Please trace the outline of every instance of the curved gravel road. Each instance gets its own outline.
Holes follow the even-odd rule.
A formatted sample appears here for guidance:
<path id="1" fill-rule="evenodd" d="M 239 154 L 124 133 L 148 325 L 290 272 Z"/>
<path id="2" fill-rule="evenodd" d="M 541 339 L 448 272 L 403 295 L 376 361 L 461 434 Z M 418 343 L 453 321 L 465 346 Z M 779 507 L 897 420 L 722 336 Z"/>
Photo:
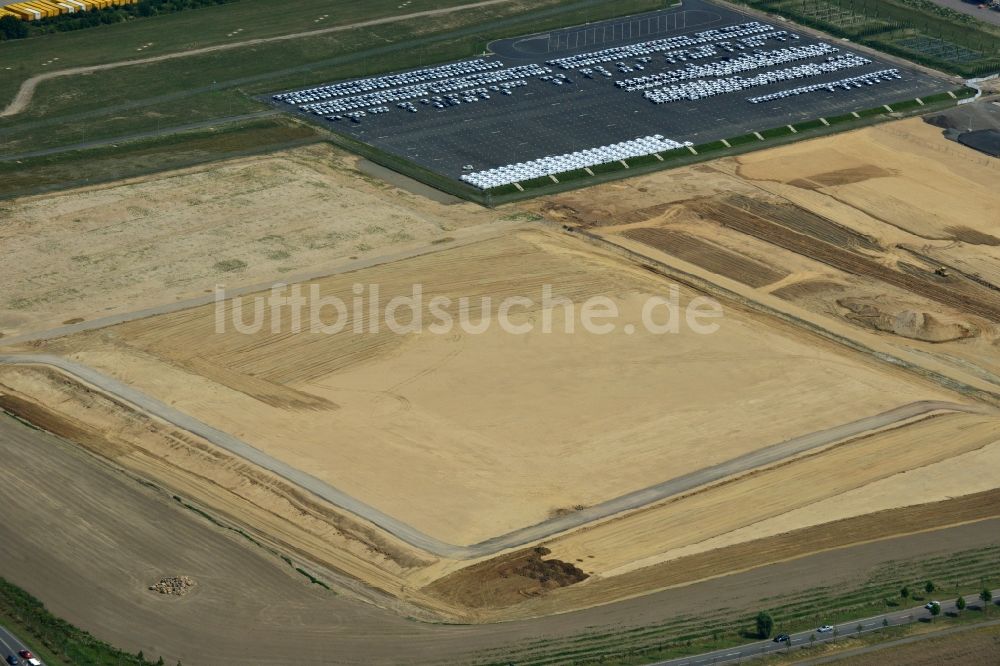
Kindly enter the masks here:
<path id="1" fill-rule="evenodd" d="M 42 365 L 55 368 L 167 422 L 202 438 L 266 469 L 340 508 L 376 525 L 409 544 L 440 557 L 460 560 L 475 559 L 535 542 L 559 533 L 677 495 L 730 476 L 775 463 L 799 454 L 901 422 L 937 412 L 957 412 L 997 414 L 998 410 L 986 406 L 966 405 L 941 401 L 919 401 L 835 427 L 794 438 L 670 480 L 614 498 L 596 505 L 469 545 L 450 544 L 425 533 L 309 474 L 290 466 L 234 436 L 211 426 L 92 368 L 58 356 L 46 354 L 0 354 L 0 365 Z"/>

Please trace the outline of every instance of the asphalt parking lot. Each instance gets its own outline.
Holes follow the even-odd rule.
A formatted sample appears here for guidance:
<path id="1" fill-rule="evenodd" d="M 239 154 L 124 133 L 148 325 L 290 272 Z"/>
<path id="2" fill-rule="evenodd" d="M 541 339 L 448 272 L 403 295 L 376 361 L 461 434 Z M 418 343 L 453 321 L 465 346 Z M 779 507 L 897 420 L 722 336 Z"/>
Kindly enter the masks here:
<path id="1" fill-rule="evenodd" d="M 639 71 L 621 73 L 612 61 L 603 64 L 613 76 L 595 75 L 589 79 L 576 70 L 552 67 L 553 74 L 565 74 L 570 81 L 558 86 L 537 76 L 526 77 L 527 84 L 506 95 L 491 93 L 489 98 L 438 109 L 412 98 L 416 111 L 410 112 L 388 103 L 388 111 L 353 121 L 347 118 L 334 121 L 276 101 L 277 106 L 447 176 L 458 179 L 464 173 L 607 145 L 656 134 L 681 142 L 703 143 L 822 117 L 828 117 L 946 91 L 954 85 L 913 69 L 900 68 L 901 78 L 849 90 L 819 91 L 757 104 L 748 103 L 748 97 L 899 67 L 865 53 L 872 63 L 814 77 L 795 79 L 695 100 L 656 104 L 644 98 L 642 92 L 628 92 L 615 86 L 616 81 L 680 68 L 684 63 L 669 64 L 659 52 Z M 500 60 L 505 67 L 537 63 L 587 52 L 747 23 L 757 19 L 702 0 L 686 0 L 683 7 L 553 32 L 494 42 L 485 61 Z M 799 32 L 799 40 L 769 41 L 760 48 L 766 51 L 815 44 L 818 40 Z M 826 59 L 820 57 L 739 73 L 744 77 Z M 849 44 L 831 37 L 825 42 L 840 49 L 837 55 L 861 54 Z M 697 60 L 699 64 L 739 57 L 747 52 L 720 51 L 715 57 Z M 775 21 L 774 30 L 788 29 L 779 21 Z M 634 67 L 635 57 L 623 60 Z"/>

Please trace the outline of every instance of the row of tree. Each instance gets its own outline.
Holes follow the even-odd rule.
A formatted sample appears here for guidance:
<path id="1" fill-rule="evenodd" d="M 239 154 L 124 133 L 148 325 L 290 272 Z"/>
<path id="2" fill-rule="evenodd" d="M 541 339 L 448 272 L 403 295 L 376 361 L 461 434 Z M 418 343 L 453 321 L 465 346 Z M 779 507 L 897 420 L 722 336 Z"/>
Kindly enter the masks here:
<path id="1" fill-rule="evenodd" d="M 34 21 L 25 21 L 9 16 L 0 19 L 0 41 L 16 39 L 57 32 L 71 31 L 127 21 L 132 19 L 189 10 L 211 5 L 226 4 L 238 0 L 142 0 L 135 4 L 66 14 Z"/>
<path id="2" fill-rule="evenodd" d="M 770 638 L 774 630 L 774 618 L 765 611 L 760 611 L 755 620 L 757 635 L 762 639 Z M 978 596 L 983 603 L 983 611 L 988 612 L 993 600 L 993 594 L 989 588 L 984 588 Z M 959 612 L 964 611 L 967 606 L 964 596 L 959 596 L 955 601 L 955 607 Z M 932 581 L 926 581 L 922 589 L 928 594 L 934 593 L 936 587 Z M 908 585 L 900 588 L 900 595 L 904 600 L 912 596 Z M 929 610 L 932 616 L 938 616 L 942 610 L 939 604 L 932 604 Z M 888 622 L 884 620 L 882 626 L 888 626 Z"/>

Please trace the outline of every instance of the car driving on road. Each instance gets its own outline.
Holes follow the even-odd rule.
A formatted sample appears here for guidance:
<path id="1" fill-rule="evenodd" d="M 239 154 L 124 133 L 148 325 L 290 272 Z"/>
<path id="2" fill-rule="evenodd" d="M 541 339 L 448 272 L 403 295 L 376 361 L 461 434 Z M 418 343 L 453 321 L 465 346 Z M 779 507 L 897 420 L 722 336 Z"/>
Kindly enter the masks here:
<path id="1" fill-rule="evenodd" d="M 20 650 L 18 653 L 21 659 L 25 660 L 29 666 L 42 666 L 42 662 L 36 658 L 30 651 L 25 649 L 26 650 Z"/>
<path id="2" fill-rule="evenodd" d="M 6 658 L 6 663 L 12 666 L 18 666 L 20 660 L 12 654 L 9 654 Z"/>
<path id="3" fill-rule="evenodd" d="M 779 634 L 773 638 L 773 641 L 777 643 L 788 642 L 790 641 L 790 636 L 787 634 Z"/>
<path id="4" fill-rule="evenodd" d="M 817 632 L 822 633 L 827 633 L 833 631 L 834 627 L 830 625 L 823 625 L 817 629 Z"/>

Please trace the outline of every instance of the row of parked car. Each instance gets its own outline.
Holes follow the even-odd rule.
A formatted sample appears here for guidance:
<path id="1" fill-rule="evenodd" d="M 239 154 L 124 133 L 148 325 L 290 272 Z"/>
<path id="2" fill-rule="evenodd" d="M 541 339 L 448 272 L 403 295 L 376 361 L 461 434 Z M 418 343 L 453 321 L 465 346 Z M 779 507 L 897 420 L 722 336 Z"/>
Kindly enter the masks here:
<path id="1" fill-rule="evenodd" d="M 731 60 L 706 63 L 689 63 L 686 67 L 620 81 L 616 82 L 616 86 L 630 92 L 653 88 L 661 85 L 708 77 L 728 76 L 742 72 L 771 67 L 790 62 L 820 57 L 840 51 L 837 47 L 822 42 L 806 46 L 782 48 L 770 51 L 761 51 L 745 55 Z"/>
<path id="2" fill-rule="evenodd" d="M 501 91 L 506 83 L 523 80 L 529 77 L 541 76 L 553 74 L 551 69 L 535 64 L 529 64 L 453 78 L 449 78 L 359 95 L 330 99 L 323 101 L 297 105 L 302 110 L 318 115 L 341 114 L 349 111 L 382 105 L 395 104 L 403 101 L 440 96 L 450 93 L 460 97 L 465 91 L 477 88 L 496 88 L 496 92 Z"/>
<path id="3" fill-rule="evenodd" d="M 548 65 L 564 69 L 577 69 L 605 63 L 622 61 L 660 53 L 677 51 L 715 42 L 724 42 L 734 49 L 733 42 L 739 42 L 744 39 L 758 37 L 765 34 L 781 41 L 788 39 L 790 33 L 782 30 L 774 30 L 773 26 L 755 21 L 691 34 L 651 40 L 635 44 L 608 48 L 546 61 Z"/>
<path id="4" fill-rule="evenodd" d="M 547 156 L 527 162 L 507 165 L 483 171 L 462 175 L 462 180 L 483 190 L 546 176 L 551 176 L 570 171 L 578 170 L 631 158 L 654 154 L 692 145 L 690 142 L 680 143 L 658 134 L 619 143 L 564 154 Z"/>
<path id="5" fill-rule="evenodd" d="M 832 58 L 822 63 L 809 63 L 785 69 L 763 72 L 751 78 L 746 78 L 739 76 L 709 80 L 697 80 L 657 89 L 645 91 L 644 97 L 657 104 L 671 103 L 683 100 L 696 100 L 714 96 L 767 85 L 787 80 L 817 76 L 841 70 L 870 64 L 871 60 L 852 54 L 847 54 Z"/>
<path id="6" fill-rule="evenodd" d="M 747 98 L 749 102 L 756 104 L 823 90 L 830 92 L 835 92 L 839 89 L 846 90 L 851 90 L 855 88 L 860 88 L 864 85 L 873 85 L 894 79 L 902 79 L 901 73 L 896 69 L 889 69 L 830 82 L 810 85 L 776 92 L 766 95 Z"/>
<path id="7" fill-rule="evenodd" d="M 274 95 L 275 100 L 297 105 L 350 95 L 355 96 L 379 90 L 408 85 L 421 84 L 441 79 L 458 77 L 503 68 L 503 63 L 495 60 L 473 59 L 434 67 L 342 82 Z"/>
<path id="8" fill-rule="evenodd" d="M 468 90 L 463 90 L 459 93 L 420 99 L 419 104 L 439 109 L 459 106 L 463 103 L 473 103 L 485 100 L 490 100 L 494 94 L 510 96 L 513 89 L 527 85 L 527 81 L 520 80 L 491 86 L 487 88 L 476 88 Z M 361 119 L 369 115 L 377 115 L 390 111 L 390 107 L 382 106 L 363 110 L 358 110 L 327 116 L 327 120 L 334 121 L 349 120 L 355 123 L 360 123 Z M 416 113 L 420 110 L 417 105 L 409 101 L 404 101 L 396 104 L 397 108 L 412 113 Z"/>

